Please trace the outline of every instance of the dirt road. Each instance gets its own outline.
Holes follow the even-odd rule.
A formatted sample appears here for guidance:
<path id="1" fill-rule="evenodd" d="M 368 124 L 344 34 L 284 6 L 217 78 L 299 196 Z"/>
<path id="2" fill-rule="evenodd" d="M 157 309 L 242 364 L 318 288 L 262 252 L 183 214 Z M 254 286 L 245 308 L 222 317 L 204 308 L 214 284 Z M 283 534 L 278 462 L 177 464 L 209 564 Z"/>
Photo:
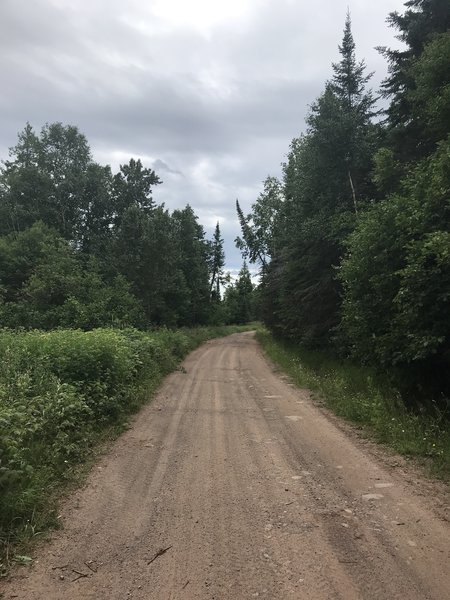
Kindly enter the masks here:
<path id="1" fill-rule="evenodd" d="M 205 344 L 184 362 L 185 371 L 170 375 L 152 404 L 143 409 L 132 426 L 94 470 L 86 485 L 69 500 L 63 511 L 64 529 L 55 534 L 30 570 L 23 569 L 3 587 L 5 598 L 58 600 L 197 599 L 302 599 L 444 600 L 450 598 L 450 525 L 446 517 L 450 502 L 441 489 L 437 500 L 435 484 L 418 481 L 398 460 L 352 434 L 311 402 L 307 392 L 295 389 L 267 363 L 251 334 L 239 334 Z"/>

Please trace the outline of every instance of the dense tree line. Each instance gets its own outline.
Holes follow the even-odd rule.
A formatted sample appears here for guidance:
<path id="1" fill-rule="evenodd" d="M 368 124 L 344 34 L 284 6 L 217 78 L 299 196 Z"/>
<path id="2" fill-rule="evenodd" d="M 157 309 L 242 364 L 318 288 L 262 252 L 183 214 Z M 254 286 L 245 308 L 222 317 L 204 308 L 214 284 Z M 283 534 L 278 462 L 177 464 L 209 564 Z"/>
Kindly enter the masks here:
<path id="1" fill-rule="evenodd" d="M 143 166 L 140 160 L 132 159 L 114 174 L 109 167 L 94 162 L 87 140 L 75 127 L 55 123 L 44 126 L 38 135 L 29 124 L 19 135 L 18 141 L 0 170 L 0 326 L 34 328 L 77 327 L 85 329 L 101 326 L 184 326 L 245 320 L 236 304 L 221 301 L 221 288 L 225 282 L 223 241 L 218 223 L 212 240 L 206 239 L 205 232 L 190 206 L 170 212 L 152 199 L 153 189 L 162 182 L 154 171 Z M 240 277 L 229 292 L 240 286 Z"/>
<path id="2" fill-rule="evenodd" d="M 432 387 L 448 396 L 450 389 L 450 112 L 450 5 L 448 0 L 408 0 L 403 14 L 391 13 L 388 20 L 404 44 L 401 50 L 379 48 L 388 61 L 389 70 L 381 91 L 387 109 L 377 113 L 365 63 L 357 61 L 349 14 L 346 20 L 339 61 L 333 65 L 333 76 L 309 111 L 306 132 L 291 142 L 281 181 L 269 177 L 248 216 L 237 206 L 243 236 L 236 241 L 250 261 L 261 264 L 261 309 L 264 321 L 275 333 L 309 347 L 332 349 L 366 363 L 407 375 L 415 384 L 415 391 Z"/>

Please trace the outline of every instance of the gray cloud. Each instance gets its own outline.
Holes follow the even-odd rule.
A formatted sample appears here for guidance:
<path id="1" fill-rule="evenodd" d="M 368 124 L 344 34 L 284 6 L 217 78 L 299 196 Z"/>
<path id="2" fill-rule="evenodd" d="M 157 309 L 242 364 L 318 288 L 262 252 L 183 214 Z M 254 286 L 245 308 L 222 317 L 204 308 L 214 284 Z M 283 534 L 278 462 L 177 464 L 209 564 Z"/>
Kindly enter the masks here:
<path id="1" fill-rule="evenodd" d="M 159 173 L 165 172 L 174 175 L 178 175 L 182 177 L 183 177 L 183 175 L 181 171 L 175 170 L 173 169 L 163 161 L 159 159 L 156 159 L 151 166 L 153 170 L 155 170 Z"/>
<path id="2" fill-rule="evenodd" d="M 96 160 L 116 167 L 133 155 L 158 172 L 165 183 L 155 190 L 155 198 L 172 208 L 191 203 L 209 232 L 220 219 L 230 268 L 239 268 L 240 258 L 232 243 L 238 232 L 234 203 L 237 196 L 246 210 L 258 195 L 262 180 L 270 173 L 278 176 L 290 139 L 303 131 L 305 114 L 331 74 L 331 62 L 338 60 L 337 46 L 341 39 L 347 0 L 317 0 L 314 4 L 292 0 L 248 0 L 243 15 L 214 21 L 210 26 L 166 19 L 156 0 L 92 0 L 86 3 L 73 0 L 0 0 L 0 63 L 2 74 L 2 91 L 0 95 L 0 157 L 4 158 L 27 120 L 39 129 L 45 122 L 60 121 L 77 125 L 90 141 Z M 377 45 L 395 45 L 394 34 L 384 23 L 389 11 L 403 8 L 401 0 L 380 0 L 376 3 L 357 0 L 350 5 L 358 55 L 366 58 L 369 70 L 377 71 L 373 81 L 375 89 L 386 73 L 386 64 L 373 48 Z M 201 7 L 201 0 L 195 0 L 189 7 Z M 225 0 L 216 3 L 218 11 Z"/>

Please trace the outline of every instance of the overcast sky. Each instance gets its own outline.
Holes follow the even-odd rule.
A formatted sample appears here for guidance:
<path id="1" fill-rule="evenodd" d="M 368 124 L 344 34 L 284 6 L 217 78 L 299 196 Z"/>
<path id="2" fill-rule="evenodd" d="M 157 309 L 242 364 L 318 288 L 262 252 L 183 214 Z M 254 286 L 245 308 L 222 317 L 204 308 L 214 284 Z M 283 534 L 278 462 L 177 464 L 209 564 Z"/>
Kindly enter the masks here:
<path id="1" fill-rule="evenodd" d="M 331 73 L 331 63 L 337 60 L 346 11 L 350 8 L 358 58 L 365 58 L 369 71 L 375 71 L 372 86 L 376 89 L 386 73 L 386 62 L 373 48 L 379 45 L 396 46 L 395 33 L 384 21 L 392 10 L 404 11 L 403 0 L 103 0 L 0 0 L 0 157 L 6 159 L 8 148 L 16 143 L 17 132 L 29 121 L 38 131 L 47 122 L 59 121 L 76 125 L 87 136 L 96 161 L 116 168 L 131 157 L 140 157 L 146 166 L 153 166 L 164 183 L 155 190 L 154 199 L 172 209 L 190 203 L 210 236 L 218 219 L 226 242 L 227 268 L 238 269 L 242 260 L 232 241 L 239 232 L 234 206 L 237 197 L 246 212 L 259 193 L 266 175 L 278 175 L 291 139 L 302 132 L 307 108 L 321 92 Z"/>

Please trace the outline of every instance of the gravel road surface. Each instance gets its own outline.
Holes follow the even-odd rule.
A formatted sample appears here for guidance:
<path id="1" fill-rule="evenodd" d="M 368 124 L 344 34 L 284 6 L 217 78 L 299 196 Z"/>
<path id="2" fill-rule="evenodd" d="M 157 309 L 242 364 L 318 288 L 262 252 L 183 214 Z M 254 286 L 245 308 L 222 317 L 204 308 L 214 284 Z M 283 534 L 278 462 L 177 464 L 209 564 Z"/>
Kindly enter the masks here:
<path id="1" fill-rule="evenodd" d="M 97 464 L 84 487 L 71 496 L 62 509 L 63 528 L 37 550 L 37 559 L 31 568 L 20 568 L 3 586 L 4 598 L 39 600 L 124 600 L 227 599 L 396 600 L 450 600 L 450 501 L 445 486 L 421 480 L 403 460 L 371 444 L 311 400 L 307 390 L 298 390 L 265 359 L 251 332 L 210 341 L 187 357 L 181 370 L 167 377 L 154 401 L 141 411 L 127 431 Z"/>

